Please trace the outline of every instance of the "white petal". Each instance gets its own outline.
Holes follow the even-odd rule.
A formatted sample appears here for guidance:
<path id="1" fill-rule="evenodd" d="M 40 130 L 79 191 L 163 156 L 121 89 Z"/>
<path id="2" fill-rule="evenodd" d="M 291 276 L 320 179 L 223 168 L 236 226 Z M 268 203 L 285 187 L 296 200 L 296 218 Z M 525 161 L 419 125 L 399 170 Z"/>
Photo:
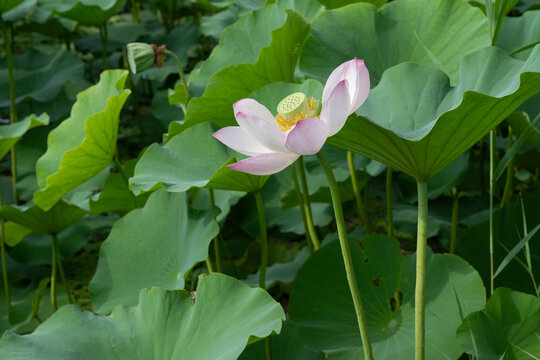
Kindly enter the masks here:
<path id="1" fill-rule="evenodd" d="M 349 106 L 350 102 L 349 93 L 347 87 L 347 81 L 343 80 L 334 88 L 327 101 L 323 106 L 320 115 L 321 119 L 325 121 L 328 126 L 328 136 L 332 136 L 341 130 L 345 123 L 349 114 Z"/>
<path id="2" fill-rule="evenodd" d="M 328 127 L 325 121 L 318 118 L 309 118 L 307 119 L 299 120 L 293 128 L 287 134 L 285 138 L 285 148 L 293 153 L 301 155 L 312 155 L 318 153 L 324 144 L 328 136 Z"/>
<path id="3" fill-rule="evenodd" d="M 259 154 L 272 152 L 240 127 L 225 127 L 215 132 L 213 136 L 225 145 L 234 150 L 245 155 L 253 156 Z"/>
<path id="4" fill-rule="evenodd" d="M 236 115 L 236 119 L 241 128 L 249 134 L 264 146 L 274 152 L 287 152 L 283 145 L 285 133 L 278 128 L 276 122 L 270 123 L 255 115 L 249 113 L 239 112 Z"/>
<path id="5" fill-rule="evenodd" d="M 245 98 L 240 100 L 233 104 L 233 108 L 235 117 L 237 113 L 242 112 L 254 115 L 267 121 L 273 123 L 275 122 L 275 119 L 271 112 L 264 106 L 253 99 L 249 98 Z"/>
<path id="6" fill-rule="evenodd" d="M 286 153 L 269 153 L 267 154 L 262 154 L 245 159 L 233 164 L 227 165 L 227 167 L 250 174 L 257 175 L 269 175 L 274 174 L 284 169 L 295 161 L 299 156 L 294 154 Z"/>

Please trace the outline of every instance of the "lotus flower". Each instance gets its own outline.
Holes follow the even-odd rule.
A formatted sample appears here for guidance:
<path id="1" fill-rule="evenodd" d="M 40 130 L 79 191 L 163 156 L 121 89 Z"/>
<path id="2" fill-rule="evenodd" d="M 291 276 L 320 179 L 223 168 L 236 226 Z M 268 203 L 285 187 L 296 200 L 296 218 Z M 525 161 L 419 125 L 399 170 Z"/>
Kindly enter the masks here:
<path id="1" fill-rule="evenodd" d="M 234 114 L 239 126 L 227 127 L 221 129 L 212 135 L 221 142 L 236 151 L 250 157 L 228 166 L 233 169 L 255 175 L 269 175 L 279 172 L 291 164 L 301 155 L 310 155 L 318 153 L 328 137 L 334 135 L 343 127 L 348 116 L 358 109 L 367 98 L 370 87 L 369 73 L 363 61 L 355 58 L 338 66 L 327 79 L 323 92 L 321 110 L 318 101 L 299 92 L 290 95 L 281 101 L 276 108 L 278 113 L 275 117 L 268 109 L 256 101 L 248 98 L 240 100 L 233 105 Z"/>

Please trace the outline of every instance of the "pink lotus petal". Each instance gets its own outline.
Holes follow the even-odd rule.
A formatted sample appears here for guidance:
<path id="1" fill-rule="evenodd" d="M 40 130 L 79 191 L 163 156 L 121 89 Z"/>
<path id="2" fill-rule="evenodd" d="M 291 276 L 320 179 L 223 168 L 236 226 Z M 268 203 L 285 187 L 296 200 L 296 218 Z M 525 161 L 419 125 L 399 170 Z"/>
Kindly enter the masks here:
<path id="1" fill-rule="evenodd" d="M 328 127 L 325 121 L 318 118 L 309 118 L 307 119 L 299 120 L 293 128 L 293 129 L 289 131 L 285 138 L 285 148 L 292 153 L 302 155 L 313 155 L 320 151 L 328 136 Z"/>
<path id="2" fill-rule="evenodd" d="M 249 113 L 239 112 L 236 115 L 237 122 L 243 130 L 249 134 L 265 147 L 275 152 L 286 152 L 283 143 L 285 133 L 278 128 L 276 123 L 270 123 L 255 115 Z"/>
<path id="3" fill-rule="evenodd" d="M 368 95 L 370 86 L 368 69 L 365 66 L 364 61 L 355 58 L 338 66 L 330 75 L 324 87 L 322 102 L 323 104 L 327 102 L 330 95 L 339 82 L 343 80 L 347 80 L 350 103 L 348 107 L 348 115 L 352 114 L 364 102 Z"/>
<path id="4" fill-rule="evenodd" d="M 295 161 L 300 156 L 295 154 L 285 153 L 269 153 L 267 154 L 261 154 L 245 159 L 233 164 L 227 165 L 227 167 L 250 174 L 257 175 L 269 175 L 274 174 L 284 169 Z"/>
<path id="5" fill-rule="evenodd" d="M 323 104 L 326 103 L 330 95 L 334 89 L 342 80 L 346 79 L 345 75 L 353 69 L 354 69 L 353 63 L 355 59 L 343 63 L 332 71 L 325 84 L 323 92 L 322 101 Z"/>
<path id="6" fill-rule="evenodd" d="M 263 153 L 267 153 L 272 152 L 240 127 L 231 127 L 233 126 L 223 128 L 215 132 L 213 136 L 225 145 L 242 154 L 251 156 Z"/>
<path id="7" fill-rule="evenodd" d="M 337 85 L 329 96 L 327 102 L 323 104 L 320 116 L 322 120 L 324 120 L 328 126 L 328 137 L 338 133 L 344 125 L 349 113 L 349 109 L 350 99 L 346 80 L 344 80 L 337 84 Z"/>
<path id="8" fill-rule="evenodd" d="M 356 111 L 365 101 L 367 99 L 370 89 L 370 79 L 368 70 L 365 65 L 363 60 L 359 60 L 355 63 L 356 69 L 356 80 L 355 93 L 353 94 L 350 93 L 351 97 L 351 107 L 349 110 L 349 115 Z M 349 90 L 351 90 L 351 86 Z"/>
<path id="9" fill-rule="evenodd" d="M 253 99 L 249 98 L 245 98 L 240 100 L 233 104 L 233 106 L 235 117 L 240 112 L 251 114 L 263 119 L 271 123 L 275 123 L 275 119 L 271 112 L 264 106 Z"/>

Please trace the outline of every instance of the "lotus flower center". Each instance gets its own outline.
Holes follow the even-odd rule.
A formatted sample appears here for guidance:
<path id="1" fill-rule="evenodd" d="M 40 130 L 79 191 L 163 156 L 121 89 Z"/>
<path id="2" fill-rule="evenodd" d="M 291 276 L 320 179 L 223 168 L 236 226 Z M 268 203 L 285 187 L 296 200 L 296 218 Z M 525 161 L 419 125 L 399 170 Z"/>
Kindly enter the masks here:
<path id="1" fill-rule="evenodd" d="M 278 104 L 277 109 L 278 114 L 276 117 L 276 122 L 280 130 L 287 131 L 293 128 L 299 120 L 302 120 L 308 118 L 318 118 L 319 101 L 312 98 L 308 98 L 303 92 L 298 92 L 290 95 L 285 98 Z"/>

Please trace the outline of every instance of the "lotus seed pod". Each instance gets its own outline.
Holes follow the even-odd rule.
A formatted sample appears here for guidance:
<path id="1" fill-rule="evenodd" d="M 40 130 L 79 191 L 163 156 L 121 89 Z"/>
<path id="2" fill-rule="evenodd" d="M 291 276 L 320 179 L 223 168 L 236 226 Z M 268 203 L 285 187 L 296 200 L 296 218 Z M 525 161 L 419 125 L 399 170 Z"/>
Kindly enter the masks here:
<path id="1" fill-rule="evenodd" d="M 152 46 L 148 44 L 144 43 L 129 43 L 127 46 L 127 55 L 128 61 L 130 68 L 133 73 L 139 73 L 149 68 L 154 64 L 155 58 L 155 52 Z"/>

